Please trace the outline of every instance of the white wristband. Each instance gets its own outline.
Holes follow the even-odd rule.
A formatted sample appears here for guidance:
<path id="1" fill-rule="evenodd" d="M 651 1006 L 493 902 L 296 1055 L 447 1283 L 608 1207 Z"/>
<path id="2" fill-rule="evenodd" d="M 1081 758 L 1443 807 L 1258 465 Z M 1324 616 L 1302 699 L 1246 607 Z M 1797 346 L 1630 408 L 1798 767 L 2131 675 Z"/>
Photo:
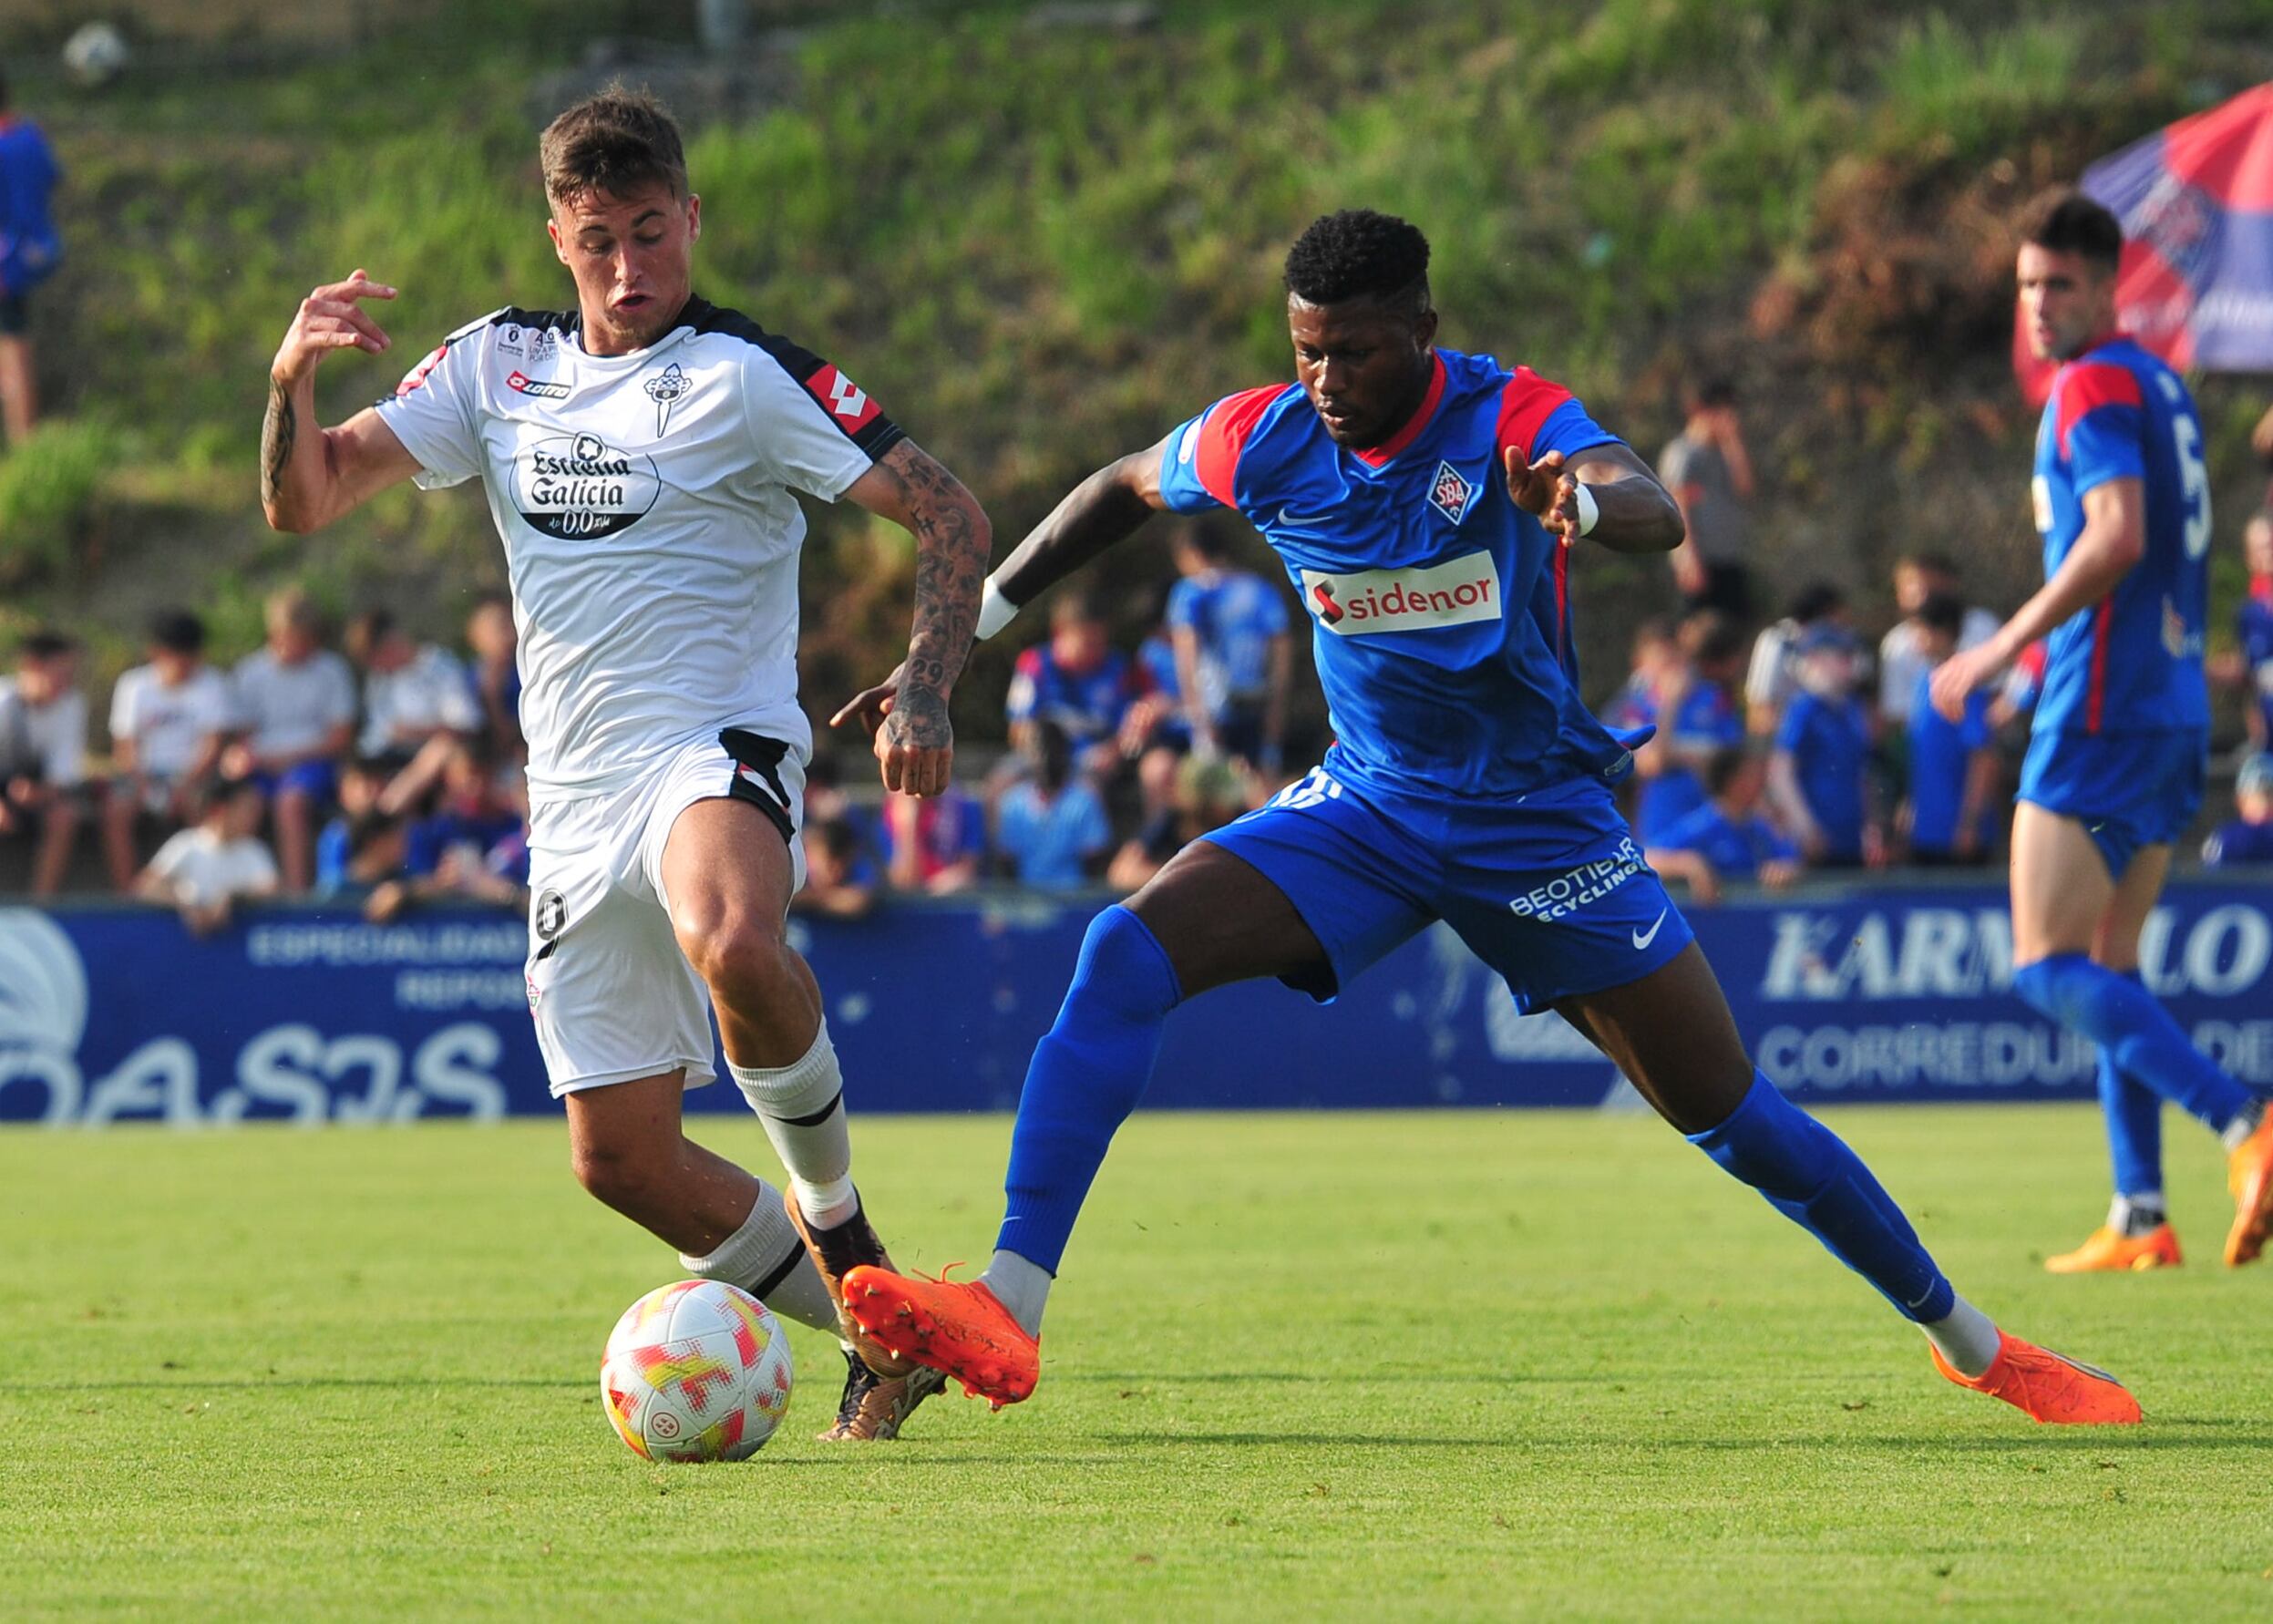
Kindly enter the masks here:
<path id="1" fill-rule="evenodd" d="M 1018 606 L 1013 603 L 1003 595 L 993 578 L 990 576 L 983 584 L 982 597 L 976 625 L 975 636 L 979 640 L 988 640 L 1007 626 L 1018 612 Z"/>
<path id="2" fill-rule="evenodd" d="M 1581 483 L 1577 486 L 1575 501 L 1579 515 L 1578 534 L 1583 537 L 1590 534 L 1596 527 L 1599 515 L 1599 505 L 1588 484 Z"/>

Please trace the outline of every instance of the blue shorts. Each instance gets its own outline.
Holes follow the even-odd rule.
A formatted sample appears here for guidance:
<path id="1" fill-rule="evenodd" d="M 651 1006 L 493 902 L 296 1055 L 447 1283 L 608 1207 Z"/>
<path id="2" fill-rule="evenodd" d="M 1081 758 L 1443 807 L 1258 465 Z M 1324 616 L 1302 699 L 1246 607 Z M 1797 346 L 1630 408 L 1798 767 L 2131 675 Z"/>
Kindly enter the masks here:
<path id="1" fill-rule="evenodd" d="M 2016 798 L 2080 822 L 2099 849 L 2113 878 L 2119 881 L 2142 848 L 2175 843 L 2187 831 L 2204 799 L 2208 750 L 2206 732 L 2196 730 L 2093 735 L 2052 730 L 2031 735 Z"/>
<path id="2" fill-rule="evenodd" d="M 1513 801 L 1459 804 L 1411 799 L 1350 788 L 1320 767 L 1242 818 L 1203 837 L 1253 866 L 1284 892 L 1326 951 L 1326 967 L 1283 979 L 1321 1002 L 1330 1002 L 1346 982 L 1439 918 L 1506 981 L 1521 1011 L 1538 1012 L 1559 999 L 1630 983 L 1661 967 L 1691 943 L 1692 932 L 1646 862 L 1605 783 L 1576 779 Z"/>
<path id="3" fill-rule="evenodd" d="M 328 760 L 318 759 L 300 762 L 279 772 L 255 772 L 251 777 L 265 797 L 272 799 L 284 791 L 299 791 L 319 805 L 328 805 L 335 797 L 337 783 L 335 766 Z"/>

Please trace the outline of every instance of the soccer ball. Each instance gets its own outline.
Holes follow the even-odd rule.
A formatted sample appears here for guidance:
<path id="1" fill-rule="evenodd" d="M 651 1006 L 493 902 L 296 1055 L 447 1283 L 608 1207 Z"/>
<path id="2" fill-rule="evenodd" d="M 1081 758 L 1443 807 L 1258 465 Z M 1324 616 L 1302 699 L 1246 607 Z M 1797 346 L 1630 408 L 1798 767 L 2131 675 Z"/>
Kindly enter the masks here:
<path id="1" fill-rule="evenodd" d="M 601 1372 L 602 1401 L 609 1420 L 625 1444 L 643 1458 L 669 1462 L 739 1461 L 756 1453 L 773 1434 L 787 1406 L 792 1386 L 791 1354 L 778 1321 L 758 1300 L 723 1282 L 688 1280 L 653 1290 L 626 1311 L 609 1339 Z"/>
<path id="2" fill-rule="evenodd" d="M 106 20 L 87 23 L 69 36 L 63 48 L 63 62 L 73 81 L 83 87 L 91 89 L 105 87 L 121 76 L 129 65 L 131 52 L 125 37 L 118 28 Z"/>

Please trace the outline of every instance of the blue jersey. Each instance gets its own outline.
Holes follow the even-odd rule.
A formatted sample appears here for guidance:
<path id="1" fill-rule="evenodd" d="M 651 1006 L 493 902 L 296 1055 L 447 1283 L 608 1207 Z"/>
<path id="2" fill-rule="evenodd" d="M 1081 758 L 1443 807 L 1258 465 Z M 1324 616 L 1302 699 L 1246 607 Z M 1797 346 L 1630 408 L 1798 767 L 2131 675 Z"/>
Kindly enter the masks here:
<path id="1" fill-rule="evenodd" d="M 2273 741 L 2273 582 L 2253 580 L 2249 595 L 2238 614 L 2238 632 L 2249 675 L 2254 704 L 2266 729 L 2261 736 Z"/>
<path id="2" fill-rule="evenodd" d="M 45 279 L 60 259 L 60 242 L 52 221 L 48 200 L 59 174 L 49 146 L 37 128 L 27 120 L 0 115 L 0 296 L 22 293 Z"/>
<path id="3" fill-rule="evenodd" d="M 1804 692 L 1793 699 L 1775 734 L 1775 747 L 1791 753 L 1800 793 L 1826 843 L 1826 856 L 1834 860 L 1859 860 L 1865 817 L 1865 781 L 1870 745 L 1868 717 L 1859 701 L 1852 697 L 1834 701 Z"/>
<path id="4" fill-rule="evenodd" d="M 1728 693 L 1717 684 L 1692 680 L 1675 700 L 1670 714 L 1660 718 L 1666 739 L 1692 755 L 1743 745 L 1746 736 L 1744 720 Z M 1708 796 L 1702 779 L 1692 766 L 1672 766 L 1642 784 L 1636 816 L 1637 831 L 1646 844 L 1656 844 L 1667 829 L 1707 803 Z M 1613 717 L 1613 725 L 1624 725 Z"/>
<path id="5" fill-rule="evenodd" d="M 1969 696 L 1961 721 L 1952 724 L 1934 708 L 1930 699 L 1931 670 L 1919 671 L 1908 722 L 1912 817 L 1911 844 L 1915 851 L 1939 855 L 1955 851 L 1963 799 L 1974 754 L 1990 746 L 1993 732 L 1989 719 L 1990 695 L 1980 691 Z M 1990 844 L 1993 808 L 1986 804 L 1978 810 L 1976 835 L 1981 846 Z"/>
<path id="6" fill-rule="evenodd" d="M 2203 855 L 2206 863 L 2212 866 L 2273 864 L 2273 823 L 2256 824 L 2237 819 L 2218 828 L 2205 844 Z"/>
<path id="7" fill-rule="evenodd" d="M 2085 526 L 2082 498 L 2099 485 L 2125 478 L 2143 481 L 2145 505 L 2145 553 L 2105 600 L 2079 611 L 2052 632 L 2036 730 L 2097 735 L 2206 728 L 2209 718 L 2202 661 L 2208 600 L 2206 559 L 2211 537 L 2208 485 L 2199 419 L 2185 386 L 2168 366 L 2128 338 L 2118 335 L 2069 362 L 2056 374 L 2040 426 L 2032 491 L 2048 579 L 2062 564 Z"/>
<path id="8" fill-rule="evenodd" d="M 1753 814 L 1740 821 L 1730 818 L 1717 804 L 1708 801 L 1674 822 L 1659 839 L 1647 842 L 1650 848 L 1699 853 L 1720 877 L 1753 879 L 1763 864 L 1773 861 L 1793 862 L 1798 854 L 1795 847 L 1763 817 Z"/>
<path id="9" fill-rule="evenodd" d="M 1408 424 L 1382 447 L 1356 451 L 1334 444 L 1299 385 L 1271 385 L 1224 398 L 1170 435 L 1159 478 L 1164 505 L 1185 513 L 1229 506 L 1248 519 L 1279 554 L 1313 625 L 1314 656 L 1337 739 L 1326 763 L 1338 782 L 1409 797 L 1512 797 L 1579 776 L 1617 779 L 1630 767 L 1630 753 L 1587 711 L 1577 692 L 1561 545 L 1507 497 L 1501 457 L 1507 447 L 1527 459 L 1616 442 L 1566 389 L 1488 357 L 1436 351 L 1425 398 Z"/>
<path id="10" fill-rule="evenodd" d="M 1172 588 L 1165 608 L 1167 626 L 1192 632 L 1197 646 L 1197 673 L 1200 697 L 1209 717 L 1219 721 L 1234 705 L 1260 704 L 1267 694 L 1270 643 L 1288 630 L 1288 614 L 1278 592 L 1262 578 L 1239 570 L 1216 570 L 1204 577 L 1180 579 Z"/>
<path id="11" fill-rule="evenodd" d="M 1129 704 L 1136 697 L 1141 680 L 1126 655 L 1109 649 L 1096 665 L 1085 673 L 1069 673 L 1054 656 L 1046 641 L 1025 650 L 1018 656 L 1007 697 L 1008 718 L 1013 722 L 1054 722 L 1076 747 L 1113 737 Z"/>

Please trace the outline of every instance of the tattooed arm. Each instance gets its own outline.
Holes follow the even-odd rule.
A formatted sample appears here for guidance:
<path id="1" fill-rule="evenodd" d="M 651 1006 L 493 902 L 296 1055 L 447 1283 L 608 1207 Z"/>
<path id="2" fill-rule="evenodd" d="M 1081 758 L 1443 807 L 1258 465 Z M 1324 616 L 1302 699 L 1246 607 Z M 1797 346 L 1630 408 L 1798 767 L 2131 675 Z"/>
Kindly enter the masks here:
<path id="1" fill-rule="evenodd" d="M 272 365 L 271 384 L 262 435 L 261 493 L 264 513 L 273 529 L 303 533 L 321 528 L 385 488 L 416 474 L 418 465 L 375 411 L 365 409 L 337 428 L 324 429 L 316 420 L 314 379 L 318 364 L 334 348 L 356 347 L 376 355 L 390 344 L 378 325 L 357 307 L 364 298 L 392 299 L 396 290 L 368 281 L 358 270 L 346 282 L 318 287 L 303 302 Z"/>
<path id="2" fill-rule="evenodd" d="M 1118 459 L 1084 479 L 1022 542 L 993 576 L 994 586 L 1013 611 L 1136 529 L 1152 512 L 1166 508 L 1158 490 L 1164 443 Z M 904 670 L 853 697 L 830 718 L 832 726 L 856 720 L 873 734 L 893 713 L 903 686 Z M 981 550 L 979 568 L 983 572 L 985 554 Z"/>
<path id="3" fill-rule="evenodd" d="M 915 604 L 908 656 L 896 673 L 888 704 L 879 699 L 874 748 L 887 788 L 921 796 L 940 795 L 950 783 L 953 741 L 947 701 L 973 642 L 982 589 L 991 550 L 991 526 L 980 504 L 954 476 L 911 441 L 901 440 L 846 493 L 860 506 L 909 529 L 917 540 Z"/>

